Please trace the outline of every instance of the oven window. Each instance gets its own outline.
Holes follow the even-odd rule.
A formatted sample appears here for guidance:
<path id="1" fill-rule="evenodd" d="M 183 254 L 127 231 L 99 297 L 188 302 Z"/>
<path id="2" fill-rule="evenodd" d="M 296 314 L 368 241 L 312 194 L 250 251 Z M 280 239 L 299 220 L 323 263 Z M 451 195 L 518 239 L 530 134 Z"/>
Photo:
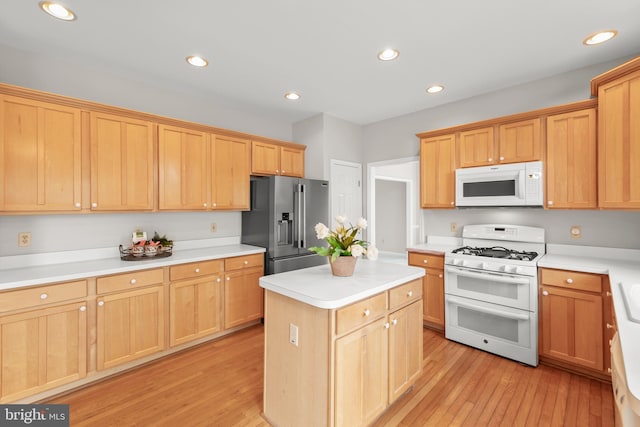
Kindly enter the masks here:
<path id="1" fill-rule="evenodd" d="M 518 300 L 518 291 L 519 285 L 492 281 L 490 275 L 486 275 L 486 279 L 481 280 L 458 275 L 456 278 L 457 282 L 457 288 L 463 290 L 481 294 L 501 297 L 513 300 Z"/>
<path id="2" fill-rule="evenodd" d="M 463 183 L 463 197 L 503 196 L 516 196 L 516 180 L 511 180 L 491 181 Z"/>
<path id="3" fill-rule="evenodd" d="M 515 343 L 519 343 L 518 325 L 519 320 L 505 318 L 495 315 L 477 311 L 465 307 L 457 306 L 458 322 L 458 326 L 484 334 L 503 339 L 510 342 Z"/>

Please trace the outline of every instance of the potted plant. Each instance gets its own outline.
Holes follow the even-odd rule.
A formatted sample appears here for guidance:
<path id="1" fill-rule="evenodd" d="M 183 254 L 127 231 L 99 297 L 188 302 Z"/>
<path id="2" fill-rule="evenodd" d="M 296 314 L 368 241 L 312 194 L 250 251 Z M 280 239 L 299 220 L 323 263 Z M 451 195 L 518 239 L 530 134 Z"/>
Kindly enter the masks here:
<path id="1" fill-rule="evenodd" d="M 347 220 L 346 216 L 338 215 L 336 219 L 337 224 L 334 230 L 332 230 L 322 223 L 316 224 L 315 229 L 317 238 L 325 240 L 329 246 L 327 247 L 312 247 L 308 248 L 319 255 L 328 257 L 333 274 L 337 276 L 351 276 L 355 268 L 357 258 L 364 255 L 369 259 L 373 260 L 377 259 L 378 251 L 376 247 L 359 238 L 358 234 L 367 227 L 367 220 L 361 217 L 354 226 L 350 222 L 348 227 L 346 224 Z"/>

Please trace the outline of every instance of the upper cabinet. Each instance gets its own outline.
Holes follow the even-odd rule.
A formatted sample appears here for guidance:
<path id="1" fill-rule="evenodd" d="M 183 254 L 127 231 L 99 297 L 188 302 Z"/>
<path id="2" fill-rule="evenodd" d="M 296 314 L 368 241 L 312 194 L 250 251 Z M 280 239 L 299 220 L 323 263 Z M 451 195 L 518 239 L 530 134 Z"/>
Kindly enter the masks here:
<path id="1" fill-rule="evenodd" d="M 421 208 L 455 208 L 455 148 L 456 134 L 449 134 L 428 138 L 421 139 L 420 159 L 421 193 Z"/>
<path id="2" fill-rule="evenodd" d="M 499 125 L 499 146 L 498 163 L 507 163 L 524 162 L 542 160 L 542 146 L 540 118 L 532 119 Z"/>
<path id="3" fill-rule="evenodd" d="M 460 168 L 482 166 L 495 163 L 495 152 L 494 129 L 492 126 L 483 128 L 460 132 L 459 136 L 458 151 L 458 164 Z"/>
<path id="4" fill-rule="evenodd" d="M 255 175 L 278 175 L 298 177 L 304 177 L 304 146 L 295 147 L 268 143 L 257 141 L 252 141 L 251 154 L 251 173 Z"/>
<path id="5" fill-rule="evenodd" d="M 554 115 L 547 117 L 547 130 L 546 147 L 547 151 L 546 174 L 546 207 L 550 209 L 570 209 L 574 208 L 587 209 L 597 208 L 596 132 L 596 112 L 595 107 L 568 113 Z"/>
<path id="6" fill-rule="evenodd" d="M 212 204 L 214 209 L 249 209 L 250 169 L 250 141 L 241 139 L 212 135 Z"/>
<path id="7" fill-rule="evenodd" d="M 209 135 L 203 132 L 171 126 L 160 125 L 158 129 L 159 201 L 159 210 L 207 210 L 209 206 L 209 155 L 210 151 L 209 142 Z"/>
<path id="8" fill-rule="evenodd" d="M 598 191 L 599 207 L 609 209 L 640 208 L 640 57 L 633 60 L 597 77 L 592 80 L 592 94 L 596 91 L 598 98 Z"/>
<path id="9" fill-rule="evenodd" d="M 0 211 L 18 212 L 25 211 L 34 211 L 38 212 L 53 211 L 59 212 L 80 211 L 82 207 L 81 186 L 81 109 L 0 94 Z"/>
<path id="10" fill-rule="evenodd" d="M 153 123 L 110 114 L 91 112 L 91 210 L 100 211 L 125 210 L 152 210 L 154 206 L 154 151 Z"/>

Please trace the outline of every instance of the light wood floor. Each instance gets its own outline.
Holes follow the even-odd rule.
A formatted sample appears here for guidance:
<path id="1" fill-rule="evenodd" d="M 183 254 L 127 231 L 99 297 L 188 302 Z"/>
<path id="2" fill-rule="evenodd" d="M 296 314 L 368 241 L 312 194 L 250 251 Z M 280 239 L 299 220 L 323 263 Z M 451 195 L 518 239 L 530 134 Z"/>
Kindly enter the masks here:
<path id="1" fill-rule="evenodd" d="M 548 426 L 613 426 L 612 386 L 544 366 L 533 368 L 446 340 L 442 334 L 424 329 L 424 373 L 412 390 L 402 397 L 376 422 L 375 426 Z M 163 359 L 130 372 L 47 402 L 70 404 L 71 427 L 129 426 L 268 426 L 261 417 L 263 372 L 263 326 L 257 325 L 227 337 Z"/>

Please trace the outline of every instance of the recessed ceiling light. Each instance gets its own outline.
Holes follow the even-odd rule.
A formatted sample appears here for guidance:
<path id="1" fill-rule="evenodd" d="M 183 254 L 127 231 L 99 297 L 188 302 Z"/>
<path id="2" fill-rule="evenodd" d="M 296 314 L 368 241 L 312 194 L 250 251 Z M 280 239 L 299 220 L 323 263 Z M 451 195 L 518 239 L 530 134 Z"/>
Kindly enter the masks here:
<path id="1" fill-rule="evenodd" d="M 186 61 L 193 66 L 198 67 L 205 67 L 208 65 L 208 61 L 205 59 L 199 56 L 188 56 L 187 58 L 186 56 Z"/>
<path id="2" fill-rule="evenodd" d="M 607 30 L 605 31 L 601 31 L 590 35 L 583 40 L 583 44 L 588 46 L 603 43 L 615 37 L 619 33 L 615 30 Z"/>
<path id="3" fill-rule="evenodd" d="M 56 18 L 67 21 L 71 21 L 76 19 L 76 16 L 73 11 L 58 3 L 47 1 L 41 1 L 38 6 L 44 11 L 50 15 Z"/>
<path id="4" fill-rule="evenodd" d="M 390 61 L 395 59 L 399 57 L 399 53 L 400 52 L 395 49 L 387 48 L 389 49 L 385 49 L 378 53 L 378 59 L 379 59 L 383 61 Z"/>
<path id="5" fill-rule="evenodd" d="M 301 97 L 300 96 L 298 93 L 294 92 L 288 92 L 283 96 L 288 100 L 297 100 Z"/>
<path id="6" fill-rule="evenodd" d="M 431 94 L 439 93 L 440 92 L 444 90 L 444 86 L 440 85 L 434 85 L 427 88 L 426 91 L 427 92 Z"/>

